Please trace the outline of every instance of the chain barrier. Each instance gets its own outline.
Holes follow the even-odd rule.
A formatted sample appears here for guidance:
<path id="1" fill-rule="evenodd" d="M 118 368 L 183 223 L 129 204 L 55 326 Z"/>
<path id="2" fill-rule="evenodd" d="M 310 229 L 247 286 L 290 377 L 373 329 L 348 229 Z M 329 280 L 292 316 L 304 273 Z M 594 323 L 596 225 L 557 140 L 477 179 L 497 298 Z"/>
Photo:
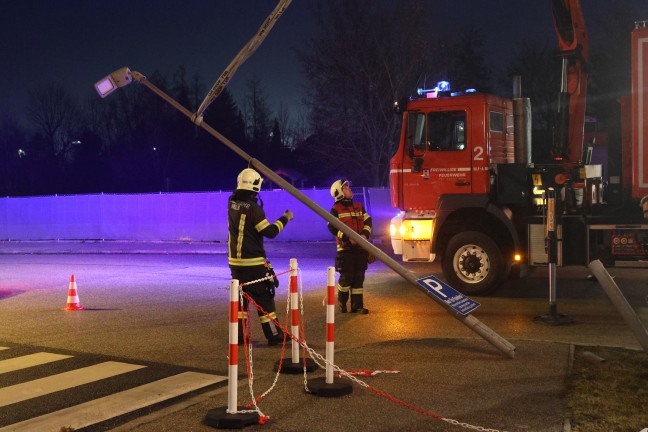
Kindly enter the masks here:
<path id="1" fill-rule="evenodd" d="M 244 338 L 244 349 L 246 353 L 246 369 L 248 377 L 248 386 L 252 402 L 245 406 L 248 407 L 254 406 L 256 410 L 243 410 L 237 411 L 242 413 L 251 412 L 257 412 L 260 417 L 260 425 L 266 422 L 270 417 L 263 414 L 257 404 L 271 392 L 276 387 L 281 369 L 281 363 L 284 357 L 285 351 L 285 335 L 282 348 L 279 366 L 275 375 L 273 382 L 269 388 L 258 397 L 254 395 L 253 383 L 254 379 L 253 370 L 253 349 L 250 336 L 251 334 L 251 328 L 248 319 L 244 318 L 242 324 L 245 331 L 243 332 Z M 239 290 L 240 308 L 243 310 L 244 297 L 258 308 L 262 310 L 251 298 L 248 294 L 243 292 L 241 287 L 247 285 L 273 279 L 277 276 L 289 272 L 288 271 L 266 277 L 240 285 Z M 266 317 L 274 321 L 265 311 L 263 311 Z M 288 308 L 290 303 L 290 297 L 288 297 Z M 286 321 L 288 316 L 288 311 L 286 315 Z"/>
<path id="2" fill-rule="evenodd" d="M 304 341 L 306 340 L 305 333 L 305 328 L 304 305 L 303 298 L 302 279 L 302 275 L 301 270 L 299 267 L 297 270 L 299 275 L 298 279 L 299 285 L 298 284 L 299 298 L 299 305 L 302 319 L 301 326 L 299 326 L 301 334 L 301 340 Z M 302 345 L 303 372 L 304 380 L 304 388 L 307 393 L 312 393 L 308 387 L 308 382 L 306 362 L 306 350 Z"/>
<path id="3" fill-rule="evenodd" d="M 326 370 L 326 365 L 330 365 L 336 373 L 337 377 L 344 377 L 358 385 L 402 407 L 418 413 L 462 428 L 484 432 L 507 432 L 497 429 L 487 428 L 444 417 L 440 415 L 415 406 L 391 395 L 360 380 L 357 376 L 371 377 L 381 373 L 395 374 L 400 371 L 371 371 L 363 369 L 355 370 L 345 370 L 330 362 L 323 356 L 306 344 L 303 327 L 304 313 L 302 284 L 300 276 L 299 281 L 300 306 L 302 318 L 302 325 L 300 326 L 301 340 L 288 331 L 289 326 L 287 322 L 283 325 L 273 318 L 246 293 L 239 289 L 240 299 L 242 305 L 244 296 L 250 305 L 252 305 L 284 332 L 284 340 L 278 369 L 271 387 L 259 397 L 255 399 L 252 387 L 253 375 L 252 370 L 248 371 L 250 392 L 253 402 L 246 406 L 254 405 L 256 410 L 237 412 L 258 412 L 260 416 L 259 424 L 264 424 L 270 417 L 263 415 L 256 403 L 271 392 L 277 383 L 288 337 L 299 344 L 302 348 L 304 353 L 308 353 L 309 357 L 322 369 Z M 239 286 L 247 285 L 273 279 L 273 275 L 249 282 Z M 306 368 L 304 365 L 304 385 L 306 393 L 313 393 L 308 389 Z M 290 311 L 290 289 L 288 295 L 286 310 L 286 322 Z M 252 369 L 251 341 L 250 344 L 248 360 Z M 274 277 L 290 272 L 288 270 L 277 274 Z M 300 268 L 298 272 L 302 274 Z M 304 354 L 304 364 L 306 358 Z"/>

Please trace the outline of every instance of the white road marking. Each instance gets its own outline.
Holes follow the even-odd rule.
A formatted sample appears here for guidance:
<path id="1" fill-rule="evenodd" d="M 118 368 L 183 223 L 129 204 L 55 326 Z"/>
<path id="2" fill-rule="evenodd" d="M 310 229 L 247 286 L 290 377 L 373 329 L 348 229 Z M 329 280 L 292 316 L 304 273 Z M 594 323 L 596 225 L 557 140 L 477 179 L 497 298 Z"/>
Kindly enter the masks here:
<path id="1" fill-rule="evenodd" d="M 63 426 L 75 429 L 80 429 L 148 406 L 227 379 L 227 377 L 193 372 L 186 372 L 147 384 L 61 410 L 1 428 L 0 432 L 45 432 L 49 431 L 58 432 Z"/>
<path id="2" fill-rule="evenodd" d="M 0 361 L 0 374 L 15 371 L 56 361 L 72 357 L 73 356 L 41 352 L 38 353 L 22 356 Z"/>
<path id="3" fill-rule="evenodd" d="M 95 365 L 74 370 L 38 379 L 7 387 L 0 388 L 0 408 L 5 406 L 66 389 L 129 372 L 146 367 L 146 366 L 110 361 Z"/>

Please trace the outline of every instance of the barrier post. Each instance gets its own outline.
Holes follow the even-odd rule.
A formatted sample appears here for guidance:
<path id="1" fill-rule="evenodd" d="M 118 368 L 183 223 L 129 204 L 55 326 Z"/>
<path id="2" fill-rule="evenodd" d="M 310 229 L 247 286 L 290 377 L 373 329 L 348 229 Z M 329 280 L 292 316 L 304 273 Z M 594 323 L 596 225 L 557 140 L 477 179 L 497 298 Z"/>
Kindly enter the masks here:
<path id="1" fill-rule="evenodd" d="M 228 357 L 229 361 L 228 374 L 228 406 L 209 410 L 206 415 L 204 421 L 207 425 L 215 428 L 232 429 L 240 429 L 246 426 L 254 424 L 258 424 L 260 417 L 257 411 L 247 412 L 237 412 L 237 405 L 238 351 L 238 323 L 239 301 L 239 281 L 236 279 L 231 279 L 229 289 L 229 346 Z"/>
<path id="2" fill-rule="evenodd" d="M 301 336 L 299 330 L 299 301 L 298 294 L 297 259 L 291 257 L 290 262 L 290 295 L 291 317 L 291 333 L 301 341 Z M 299 363 L 299 343 L 293 339 L 291 339 L 292 353 L 292 364 Z"/>
<path id="3" fill-rule="evenodd" d="M 289 285 L 291 317 L 291 323 L 290 332 L 297 340 L 291 338 L 291 351 L 292 355 L 291 362 L 281 366 L 281 360 L 275 364 L 275 370 L 280 370 L 280 372 L 291 374 L 301 373 L 305 367 L 308 372 L 315 371 L 318 367 L 316 363 L 311 358 L 305 358 L 303 362 L 300 362 L 300 345 L 298 340 L 302 340 L 300 331 L 299 316 L 298 264 L 296 258 L 290 258 L 290 280 Z"/>
<path id="4" fill-rule="evenodd" d="M 239 301 L 239 282 L 236 278 L 230 281 L 229 295 L 230 304 L 229 313 L 229 353 L 228 357 L 229 361 L 228 372 L 228 405 L 227 412 L 232 414 L 237 412 L 237 389 L 238 367 L 238 323 Z"/>
<path id="5" fill-rule="evenodd" d="M 334 380 L 334 371 L 333 367 L 334 363 L 334 340 L 335 304 L 335 271 L 334 267 L 328 267 L 327 272 L 327 287 L 326 334 L 326 351 L 325 353 L 327 362 L 326 369 L 326 384 L 332 384 Z"/>
<path id="6" fill-rule="evenodd" d="M 350 383 L 344 382 L 334 382 L 334 321 L 336 301 L 335 280 L 335 267 L 328 267 L 327 272 L 327 308 L 326 315 L 327 319 L 326 326 L 326 373 L 324 379 L 320 378 L 309 380 L 308 386 L 312 394 L 324 397 L 334 397 L 346 395 L 352 393 L 352 387 Z"/>

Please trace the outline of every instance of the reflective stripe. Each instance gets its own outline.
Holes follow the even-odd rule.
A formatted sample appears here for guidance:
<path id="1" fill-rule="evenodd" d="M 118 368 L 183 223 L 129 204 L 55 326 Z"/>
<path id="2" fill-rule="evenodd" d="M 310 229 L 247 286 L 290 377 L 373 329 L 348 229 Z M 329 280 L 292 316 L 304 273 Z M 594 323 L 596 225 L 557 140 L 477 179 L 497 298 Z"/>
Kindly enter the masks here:
<path id="1" fill-rule="evenodd" d="M 261 323 L 267 323 L 271 321 L 272 320 L 276 320 L 276 314 L 275 312 L 272 312 L 268 313 L 268 316 L 262 315 L 261 314 L 260 319 Z"/>
<path id="2" fill-rule="evenodd" d="M 363 294 L 363 288 L 351 288 L 350 291 L 352 295 L 357 294 Z"/>
<path id="3" fill-rule="evenodd" d="M 270 225 L 266 218 L 261 221 L 256 225 L 255 224 L 255 228 L 257 232 L 261 232 L 264 229 Z"/>
<path id="4" fill-rule="evenodd" d="M 338 231 L 337 237 L 341 239 L 344 235 L 345 234 L 341 231 Z"/>
<path id="5" fill-rule="evenodd" d="M 343 219 L 341 218 L 354 217 L 358 217 L 363 215 L 363 213 L 361 212 L 343 212 L 345 213 L 340 213 L 338 214 L 338 218 Z"/>
<path id="6" fill-rule="evenodd" d="M 245 214 L 241 214 L 241 217 L 239 223 L 237 240 L 236 255 L 237 258 L 241 258 L 242 252 L 242 246 L 244 238 L 244 231 L 246 216 Z"/>
<path id="7" fill-rule="evenodd" d="M 278 221 L 275 221 L 273 225 L 275 225 L 278 229 L 280 233 L 283 230 L 284 226 L 284 225 L 281 220 L 276 220 Z"/>
<path id="8" fill-rule="evenodd" d="M 230 257 L 228 260 L 229 265 L 240 266 L 253 266 L 264 265 L 265 261 L 265 257 L 245 258 L 236 258 Z"/>
<path id="9" fill-rule="evenodd" d="M 338 291 L 344 293 L 349 292 L 350 288 L 349 286 L 342 286 L 338 284 L 337 287 Z"/>
<path id="10" fill-rule="evenodd" d="M 245 311 L 239 311 L 238 314 L 238 319 L 247 319 L 247 312 Z"/>

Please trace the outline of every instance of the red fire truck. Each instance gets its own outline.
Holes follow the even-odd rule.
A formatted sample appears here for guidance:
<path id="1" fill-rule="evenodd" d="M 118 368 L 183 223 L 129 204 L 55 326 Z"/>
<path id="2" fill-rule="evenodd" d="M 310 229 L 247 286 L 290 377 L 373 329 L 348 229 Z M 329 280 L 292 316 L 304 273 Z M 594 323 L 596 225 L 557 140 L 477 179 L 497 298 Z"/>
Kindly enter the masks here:
<path id="1" fill-rule="evenodd" d="M 622 175 L 609 180 L 609 187 L 619 187 L 627 198 L 613 204 L 605 203 L 603 165 L 591 162 L 591 147 L 584 145 L 585 108 L 587 85 L 588 40 L 579 0 L 553 0 L 554 22 L 563 64 L 563 76 L 559 102 L 557 138 L 551 150 L 552 163 L 538 164 L 531 162 L 530 137 L 530 100 L 519 97 L 519 88 L 512 100 L 489 94 L 468 91 L 453 96 L 445 82 L 402 107 L 403 119 L 399 148 L 390 162 L 390 189 L 392 206 L 400 211 L 390 226 L 393 251 L 407 261 L 432 261 L 440 257 L 444 276 L 450 285 L 467 294 L 480 295 L 491 293 L 507 278 L 526 275 L 530 266 L 547 264 L 545 221 L 545 192 L 554 187 L 558 201 L 558 265 L 587 265 L 591 260 L 600 259 L 607 265 L 641 265 L 647 257 L 648 221 L 643 219 L 638 200 L 648 192 L 648 22 L 638 22 L 632 34 L 632 95 L 621 99 L 622 127 Z"/>

